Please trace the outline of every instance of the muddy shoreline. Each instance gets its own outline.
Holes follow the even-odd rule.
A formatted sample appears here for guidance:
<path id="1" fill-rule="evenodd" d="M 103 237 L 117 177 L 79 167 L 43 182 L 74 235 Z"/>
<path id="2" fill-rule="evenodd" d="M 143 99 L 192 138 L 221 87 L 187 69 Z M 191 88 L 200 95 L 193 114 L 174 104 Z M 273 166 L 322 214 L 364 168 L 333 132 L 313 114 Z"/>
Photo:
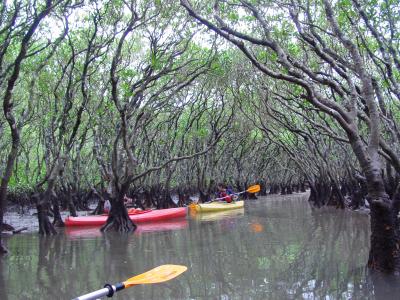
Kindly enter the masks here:
<path id="1" fill-rule="evenodd" d="M 16 205 L 9 205 L 4 216 L 4 223 L 10 225 L 16 229 L 26 227 L 27 229 L 23 231 L 24 233 L 33 232 L 39 232 L 39 227 L 37 214 L 37 210 L 35 206 L 25 207 L 22 211 L 20 206 Z M 88 215 L 96 208 L 96 203 L 91 203 L 89 206 L 90 210 L 86 211 L 77 211 L 77 215 L 82 216 Z M 68 210 L 64 210 L 66 211 L 61 211 L 61 215 L 64 220 L 70 214 Z"/>

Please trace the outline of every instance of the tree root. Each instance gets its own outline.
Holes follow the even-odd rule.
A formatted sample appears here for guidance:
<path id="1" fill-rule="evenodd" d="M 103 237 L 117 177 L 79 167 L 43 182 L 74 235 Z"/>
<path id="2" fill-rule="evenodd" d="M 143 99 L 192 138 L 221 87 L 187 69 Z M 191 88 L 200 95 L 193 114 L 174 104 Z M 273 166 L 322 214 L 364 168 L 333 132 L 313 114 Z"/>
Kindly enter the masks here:
<path id="1" fill-rule="evenodd" d="M 112 217 L 110 216 L 107 221 L 107 222 L 100 230 L 103 232 L 113 231 L 123 233 L 133 232 L 136 230 L 137 226 L 128 218 L 127 220 L 122 217 Z"/>
<path id="2" fill-rule="evenodd" d="M 3 255 L 8 253 L 9 252 L 7 248 L 3 245 L 2 244 L 1 242 L 0 245 L 0 255 Z"/>
<path id="3" fill-rule="evenodd" d="M 23 231 L 28 230 L 28 227 L 21 227 L 23 228 L 16 229 L 12 231 L 14 233 L 12 234 L 17 234 L 22 232 Z"/>
<path id="4" fill-rule="evenodd" d="M 0 231 L 14 231 L 15 229 L 14 227 L 8 224 L 4 223 L 0 226 Z"/>

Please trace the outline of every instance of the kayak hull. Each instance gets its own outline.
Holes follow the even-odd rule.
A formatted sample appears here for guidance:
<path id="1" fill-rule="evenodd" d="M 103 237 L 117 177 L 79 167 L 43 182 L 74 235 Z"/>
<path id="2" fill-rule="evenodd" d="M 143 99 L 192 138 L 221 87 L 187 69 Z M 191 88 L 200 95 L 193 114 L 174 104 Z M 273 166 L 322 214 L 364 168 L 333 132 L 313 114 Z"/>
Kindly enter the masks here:
<path id="1" fill-rule="evenodd" d="M 243 208 L 244 206 L 244 202 L 243 200 L 241 201 L 237 201 L 232 203 L 220 202 L 213 202 L 209 203 L 197 204 L 194 207 L 197 213 L 198 212 L 215 212 L 229 210 Z"/>
<path id="2" fill-rule="evenodd" d="M 203 213 L 196 213 L 192 215 L 192 219 L 202 222 L 215 221 L 225 220 L 234 219 L 244 216 L 244 208 L 238 208 L 240 209 L 235 209 L 220 211 L 211 212 Z"/>
<path id="3" fill-rule="evenodd" d="M 175 208 L 155 210 L 145 211 L 144 213 L 134 214 L 130 214 L 129 217 L 134 223 L 155 222 L 160 221 L 164 221 L 172 219 L 186 216 L 186 207 L 181 207 L 179 208 Z M 65 226 L 69 227 L 72 226 L 101 226 L 105 224 L 107 220 L 108 216 L 100 215 L 95 216 L 84 216 L 74 217 L 68 216 L 65 220 Z"/>

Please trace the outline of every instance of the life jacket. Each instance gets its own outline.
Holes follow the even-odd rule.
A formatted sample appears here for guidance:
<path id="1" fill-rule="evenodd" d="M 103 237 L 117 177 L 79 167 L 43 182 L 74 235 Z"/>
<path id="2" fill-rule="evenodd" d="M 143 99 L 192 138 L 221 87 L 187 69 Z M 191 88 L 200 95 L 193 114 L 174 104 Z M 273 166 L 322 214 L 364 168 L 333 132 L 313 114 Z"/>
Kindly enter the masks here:
<path id="1" fill-rule="evenodd" d="M 223 198 L 223 201 L 224 199 L 227 203 L 231 203 L 232 201 L 232 197 L 228 194 L 225 192 L 220 192 L 219 194 L 219 198 Z"/>

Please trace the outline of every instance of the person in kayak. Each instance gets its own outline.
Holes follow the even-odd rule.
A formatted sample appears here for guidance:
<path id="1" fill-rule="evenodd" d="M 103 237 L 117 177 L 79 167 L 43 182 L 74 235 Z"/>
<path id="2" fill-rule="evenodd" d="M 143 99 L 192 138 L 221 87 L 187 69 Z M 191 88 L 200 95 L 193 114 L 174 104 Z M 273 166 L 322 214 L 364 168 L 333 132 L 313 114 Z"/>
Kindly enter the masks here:
<path id="1" fill-rule="evenodd" d="M 123 200 L 124 200 L 124 204 L 126 208 L 130 207 L 132 204 L 133 200 L 130 198 L 126 196 L 126 194 L 125 193 Z M 107 214 L 111 211 L 111 204 L 110 200 L 106 200 L 104 204 L 104 213 L 108 213 Z"/>
<path id="2" fill-rule="evenodd" d="M 124 198 L 124 203 L 125 207 L 131 207 L 133 204 L 133 199 L 128 197 L 125 193 Z"/>
<path id="3" fill-rule="evenodd" d="M 111 208 L 111 204 L 110 200 L 106 200 L 104 204 L 104 213 L 108 213 L 107 214 L 110 212 Z"/>
<path id="4" fill-rule="evenodd" d="M 223 200 L 227 202 L 227 203 L 231 203 L 233 201 L 233 197 L 232 196 L 228 194 L 227 189 L 225 184 L 219 183 L 217 186 L 217 198 L 224 198 L 220 200 Z"/>

